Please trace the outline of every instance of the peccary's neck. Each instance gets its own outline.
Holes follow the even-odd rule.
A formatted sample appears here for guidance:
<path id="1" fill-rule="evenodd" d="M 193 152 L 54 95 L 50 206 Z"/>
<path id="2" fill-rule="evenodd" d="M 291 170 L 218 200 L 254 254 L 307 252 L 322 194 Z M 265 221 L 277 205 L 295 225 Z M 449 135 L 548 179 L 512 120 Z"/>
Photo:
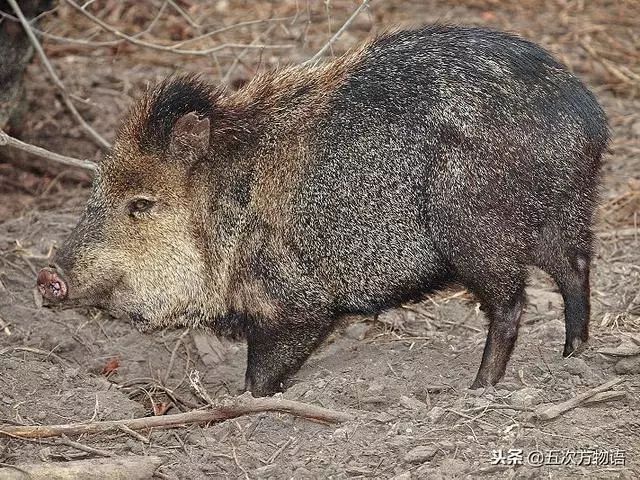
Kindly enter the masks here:
<path id="1" fill-rule="evenodd" d="M 240 90 L 220 99 L 220 109 L 227 118 L 226 127 L 235 131 L 236 137 L 249 145 L 266 140 L 275 140 L 296 132 L 308 125 L 318 121 L 326 110 L 339 87 L 344 83 L 357 64 L 362 59 L 363 49 L 317 66 L 292 66 L 259 74 Z"/>
<path id="2" fill-rule="evenodd" d="M 259 75 L 242 89 L 219 100 L 220 121 L 212 123 L 211 156 L 202 168 L 201 181 L 207 197 L 206 217 L 203 222 L 203 251 L 208 265 L 212 291 L 211 326 L 220 329 L 218 318 L 269 317 L 274 307 L 265 289 L 264 275 L 256 265 L 264 265 L 265 251 L 281 251 L 276 245 L 283 242 L 283 233 L 290 227 L 289 210 L 301 175 L 310 156 L 309 143 L 338 88 L 344 83 L 359 57 L 357 53 L 316 67 L 292 67 Z M 276 263 L 282 260 L 274 257 Z"/>

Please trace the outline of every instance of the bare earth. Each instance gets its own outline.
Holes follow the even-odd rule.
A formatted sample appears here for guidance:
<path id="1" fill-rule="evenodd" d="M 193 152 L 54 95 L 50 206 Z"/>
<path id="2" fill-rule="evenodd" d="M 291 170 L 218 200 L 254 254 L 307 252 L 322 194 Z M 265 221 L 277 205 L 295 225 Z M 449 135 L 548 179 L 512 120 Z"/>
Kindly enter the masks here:
<path id="1" fill-rule="evenodd" d="M 283 414 L 261 413 L 209 425 L 193 425 L 166 430 L 83 435 L 72 440 L 117 456 L 146 455 L 163 458 L 156 478 L 181 479 L 220 478 L 601 478 L 640 479 L 640 92 L 640 6 L 635 2 L 527 0 L 522 2 L 470 1 L 374 1 L 333 47 L 336 55 L 372 33 L 392 26 L 425 24 L 437 21 L 488 25 L 517 32 L 549 48 L 594 89 L 609 115 L 615 138 L 606 165 L 592 282 L 592 334 L 588 349 L 574 358 L 561 358 L 564 332 L 562 300 L 551 279 L 537 271 L 532 272 L 519 340 L 503 380 L 494 390 L 467 390 L 479 365 L 486 334 L 485 318 L 467 292 L 452 290 L 377 316 L 349 318 L 301 369 L 282 397 L 352 413 L 356 419 L 339 425 L 324 425 Z M 144 336 L 119 319 L 88 309 L 57 311 L 42 308 L 34 288 L 36 273 L 74 225 L 88 192 L 87 175 L 63 171 L 54 165 L 31 164 L 27 169 L 16 168 L 26 157 L 17 151 L 0 151 L 0 425 L 58 424 L 130 418 L 192 410 L 205 404 L 189 383 L 189 375 L 196 369 L 210 397 L 239 394 L 243 385 L 246 349 L 245 344 L 213 340 L 201 332 L 163 331 Z M 354 1 L 321 2 L 179 2 L 185 11 L 207 28 L 199 31 L 168 6 L 143 39 L 154 43 L 180 41 L 221 26 L 257 19 L 288 18 L 227 31 L 183 48 L 208 48 L 225 42 L 291 46 L 277 49 L 224 50 L 214 56 L 185 56 L 123 44 L 96 48 L 44 39 L 46 52 L 86 120 L 111 140 L 120 116 L 145 85 L 177 70 L 200 71 L 218 81 L 243 81 L 260 69 L 310 58 L 358 6 Z M 27 141 L 67 155 L 99 160 L 101 154 L 65 109 L 37 61 L 28 68 L 28 112 L 14 133 Z M 7 465 L 75 460 L 97 456 L 54 439 L 29 441 L 0 436 L 0 480 Z M 148 28 L 163 3 L 95 1 L 88 11 L 132 34 Z M 608 400 L 583 404 L 547 422 L 533 417 L 533 411 L 574 397 L 615 378 L 622 379 Z M 44 23 L 46 30 L 57 35 L 84 39 L 97 28 L 67 6 L 60 6 Z M 91 40 L 113 40 L 104 31 Z"/>

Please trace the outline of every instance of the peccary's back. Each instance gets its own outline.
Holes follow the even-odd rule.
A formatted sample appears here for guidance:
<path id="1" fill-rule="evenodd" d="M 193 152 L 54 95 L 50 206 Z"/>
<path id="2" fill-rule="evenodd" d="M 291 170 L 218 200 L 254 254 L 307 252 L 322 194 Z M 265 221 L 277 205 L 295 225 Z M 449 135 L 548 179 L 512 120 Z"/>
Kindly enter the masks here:
<path id="1" fill-rule="evenodd" d="M 565 223 L 568 229 L 583 222 L 588 228 L 595 203 L 601 154 L 606 147 L 608 132 L 605 114 L 585 86 L 541 48 L 518 37 L 482 29 L 437 26 L 388 35 L 375 40 L 355 62 L 349 79 L 335 94 L 314 141 L 313 154 L 294 204 L 295 221 L 291 236 L 311 272 L 328 285 L 331 292 L 344 310 L 370 310 L 381 304 L 396 303 L 432 287 L 452 275 L 457 257 L 468 255 L 500 255 L 525 264 L 548 222 Z"/>

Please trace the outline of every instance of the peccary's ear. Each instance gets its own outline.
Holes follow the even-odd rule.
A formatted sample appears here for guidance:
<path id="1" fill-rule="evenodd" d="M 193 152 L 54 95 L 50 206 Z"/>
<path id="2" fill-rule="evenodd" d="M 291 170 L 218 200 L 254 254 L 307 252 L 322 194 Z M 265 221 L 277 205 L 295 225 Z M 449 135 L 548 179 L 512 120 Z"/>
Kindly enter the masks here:
<path id="1" fill-rule="evenodd" d="M 170 152 L 178 154 L 190 152 L 202 157 L 207 151 L 209 147 L 210 133 L 210 122 L 208 117 L 200 118 L 196 112 L 191 112 L 184 115 L 177 120 L 172 130 L 170 142 Z"/>

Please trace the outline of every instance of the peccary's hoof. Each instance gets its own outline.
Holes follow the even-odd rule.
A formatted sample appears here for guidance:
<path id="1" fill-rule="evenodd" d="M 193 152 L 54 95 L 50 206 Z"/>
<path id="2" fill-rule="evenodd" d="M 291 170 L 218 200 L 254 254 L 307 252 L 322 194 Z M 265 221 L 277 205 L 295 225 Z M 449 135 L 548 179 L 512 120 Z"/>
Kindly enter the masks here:
<path id="1" fill-rule="evenodd" d="M 485 388 L 490 385 L 489 384 L 488 382 L 484 382 L 480 379 L 477 376 L 476 378 L 473 382 L 469 388 L 472 390 L 476 390 L 478 389 Z"/>
<path id="2" fill-rule="evenodd" d="M 587 339 L 582 339 L 577 337 L 570 343 L 565 343 L 563 353 L 563 357 L 575 356 L 579 354 L 585 350 L 587 345 Z"/>
<path id="3" fill-rule="evenodd" d="M 50 268 L 44 268 L 38 273 L 37 282 L 38 289 L 44 298 L 51 301 L 60 301 L 66 298 L 68 291 L 66 283 L 54 269 Z"/>

